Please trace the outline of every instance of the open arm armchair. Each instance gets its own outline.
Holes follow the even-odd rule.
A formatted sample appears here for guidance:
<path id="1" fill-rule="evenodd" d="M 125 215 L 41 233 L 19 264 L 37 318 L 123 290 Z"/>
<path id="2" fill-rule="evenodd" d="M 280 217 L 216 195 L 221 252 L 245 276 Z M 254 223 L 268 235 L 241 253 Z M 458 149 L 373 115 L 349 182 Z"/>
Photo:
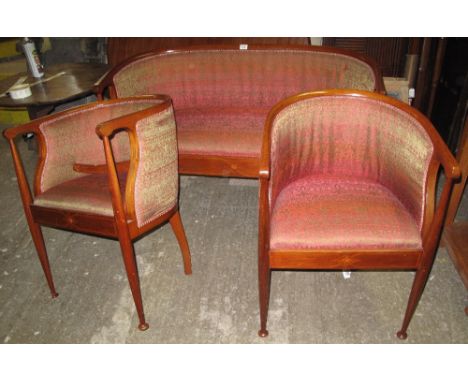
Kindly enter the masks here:
<path id="1" fill-rule="evenodd" d="M 454 158 L 430 122 L 414 108 L 386 96 L 363 91 L 343 90 L 330 90 L 296 95 L 280 102 L 269 113 L 265 126 L 260 171 L 259 240 L 259 256 L 258 260 L 261 336 L 269 335 L 266 328 L 269 300 L 271 271 L 285 269 L 362 270 L 416 270 L 415 276 L 402 326 L 398 334 L 399 339 L 406 339 L 408 326 L 424 288 L 433 262 L 453 180 L 459 176 L 459 168 Z M 436 209 L 436 180 L 440 165 L 444 170 L 446 181 Z"/>
<path id="2" fill-rule="evenodd" d="M 137 265 L 132 242 L 143 234 L 169 220 L 179 243 L 183 256 L 185 274 L 191 274 L 191 259 L 188 245 L 178 210 L 178 194 L 177 145 L 175 123 L 171 101 L 168 96 L 144 96 L 108 101 L 100 101 L 35 120 L 27 124 L 5 130 L 4 135 L 10 145 L 25 213 L 37 252 L 53 298 L 57 296 L 40 225 L 118 239 L 120 244 L 124 263 L 139 319 L 139 330 L 148 329 L 144 314 Z M 34 194 L 31 193 L 14 137 L 30 132 L 37 136 L 39 147 L 39 159 L 34 180 Z"/>

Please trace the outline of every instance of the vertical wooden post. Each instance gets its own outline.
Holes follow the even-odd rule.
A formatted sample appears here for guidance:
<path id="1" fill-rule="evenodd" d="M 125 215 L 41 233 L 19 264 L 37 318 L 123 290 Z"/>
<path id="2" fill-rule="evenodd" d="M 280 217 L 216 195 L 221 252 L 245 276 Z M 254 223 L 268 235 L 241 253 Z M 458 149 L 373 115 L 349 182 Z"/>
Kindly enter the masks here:
<path id="1" fill-rule="evenodd" d="M 430 94 L 427 108 L 426 117 L 431 118 L 432 113 L 435 101 L 436 94 L 441 75 L 445 54 L 447 43 L 447 38 L 440 38 L 438 42 L 435 64 L 434 72 L 432 78 Z"/>
<path id="2" fill-rule="evenodd" d="M 427 70 L 429 59 L 431 47 L 431 38 L 424 38 L 423 42 L 421 55 L 416 85 L 416 94 L 415 99 L 413 104 L 417 109 L 421 110 L 425 93 L 427 74 Z"/>

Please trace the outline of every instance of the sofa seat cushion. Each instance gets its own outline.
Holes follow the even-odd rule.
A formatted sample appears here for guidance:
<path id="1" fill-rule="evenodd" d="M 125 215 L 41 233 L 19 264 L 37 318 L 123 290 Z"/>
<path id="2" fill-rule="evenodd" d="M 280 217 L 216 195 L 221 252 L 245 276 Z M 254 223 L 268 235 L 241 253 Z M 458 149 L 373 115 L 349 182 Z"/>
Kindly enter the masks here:
<path id="1" fill-rule="evenodd" d="M 271 214 L 270 250 L 289 249 L 331 250 L 350 249 L 422 249 L 422 242 L 417 223 L 401 202 L 384 186 L 367 180 L 328 176 L 310 176 L 293 182 L 282 189 L 277 198 Z"/>
<path id="2" fill-rule="evenodd" d="M 86 213 L 108 216 L 114 216 L 113 211 L 111 197 L 108 180 L 106 174 L 93 174 L 76 178 L 65 182 L 51 188 L 36 197 L 34 201 L 34 205 L 50 208 L 69 210 Z M 119 173 L 119 182 L 122 195 L 125 195 L 126 173 Z"/>
<path id="3" fill-rule="evenodd" d="M 178 142 L 179 154 L 217 155 L 239 157 L 250 157 L 255 158 L 260 157 L 262 143 L 263 129 L 268 110 L 264 109 L 255 109 L 223 108 L 221 109 L 188 109 L 176 110 L 175 114 L 177 125 Z"/>

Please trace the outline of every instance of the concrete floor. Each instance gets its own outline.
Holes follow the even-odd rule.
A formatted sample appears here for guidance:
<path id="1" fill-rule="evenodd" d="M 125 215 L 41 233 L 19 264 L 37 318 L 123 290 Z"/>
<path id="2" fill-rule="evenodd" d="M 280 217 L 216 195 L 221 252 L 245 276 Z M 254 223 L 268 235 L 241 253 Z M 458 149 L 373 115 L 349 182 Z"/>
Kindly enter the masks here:
<path id="1" fill-rule="evenodd" d="M 145 311 L 150 327 L 145 333 L 137 330 L 137 318 L 124 271 L 118 243 L 111 240 L 45 228 L 43 230 L 59 297 L 51 299 L 25 220 L 9 150 L 3 137 L 0 141 L 0 206 L 0 342 L 7 343 L 403 343 L 394 336 L 401 324 L 413 276 L 411 272 L 353 272 L 350 279 L 345 280 L 340 272 L 273 272 L 269 321 L 270 336 L 262 340 L 256 335 L 259 325 L 258 310 L 256 253 L 257 245 L 257 186 L 256 181 L 182 176 L 181 181 L 181 212 L 193 257 L 193 276 L 185 276 L 178 246 L 169 225 L 164 226 L 138 241 L 135 246 L 140 272 Z M 445 249 L 441 247 L 424 294 L 410 326 L 406 343 L 468 343 L 468 319 L 463 310 L 467 301 L 467 293 Z M 32 173 L 36 158 L 35 152 L 28 151 L 24 142 L 19 142 L 27 172 Z M 465 194 L 461 215 L 468 216 L 468 202 Z"/>

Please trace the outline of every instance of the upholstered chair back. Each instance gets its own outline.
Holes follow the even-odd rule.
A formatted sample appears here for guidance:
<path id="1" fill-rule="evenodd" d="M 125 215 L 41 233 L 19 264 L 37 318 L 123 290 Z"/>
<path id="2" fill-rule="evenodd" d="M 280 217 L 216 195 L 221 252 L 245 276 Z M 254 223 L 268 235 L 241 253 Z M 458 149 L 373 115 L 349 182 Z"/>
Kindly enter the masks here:
<path id="1" fill-rule="evenodd" d="M 419 122 L 410 115 L 387 103 L 371 98 L 334 95 L 332 96 L 305 98 L 286 107 L 277 114 L 273 121 L 270 133 L 271 145 L 271 179 L 269 189 L 270 205 L 272 209 L 276 198 L 283 188 L 294 181 L 307 177 L 323 178 L 328 182 L 335 177 L 339 183 L 356 180 L 367 180 L 381 184 L 393 192 L 412 215 L 421 230 L 423 225 L 427 173 L 433 152 L 433 146 L 428 135 Z"/>
<path id="2" fill-rule="evenodd" d="M 72 179 L 86 175 L 73 170 L 73 165 L 77 163 L 89 165 L 101 165 L 105 163 L 104 153 L 102 147 L 102 142 L 96 134 L 96 127 L 99 123 L 147 108 L 155 103 L 160 103 L 160 100 L 153 101 L 145 100 L 131 100 L 115 103 L 97 103 L 91 107 L 79 108 L 74 112 L 68 111 L 59 117 L 47 119 L 39 125 L 44 145 L 44 152 L 41 154 L 45 156 L 42 171 L 37 172 L 41 180 L 35 183 L 40 186 L 38 193 L 44 192 L 56 185 Z M 127 134 L 117 134 L 112 143 L 114 155 L 117 162 L 129 160 L 129 143 Z"/>
<path id="3" fill-rule="evenodd" d="M 270 108 L 277 102 L 284 98 L 301 92 L 337 88 L 350 88 L 373 91 L 377 88 L 374 70 L 368 63 L 349 55 L 317 50 L 269 49 L 248 48 L 247 50 L 206 48 L 202 50 L 185 50 L 147 55 L 135 60 L 120 68 L 113 78 L 117 97 L 125 97 L 137 95 L 161 93 L 171 95 L 176 110 L 189 108 L 228 108 L 234 106 L 240 108 Z"/>
<path id="4" fill-rule="evenodd" d="M 135 211 L 137 220 L 137 226 L 140 227 L 149 223 L 176 205 L 178 197 L 178 159 L 176 129 L 172 105 L 157 114 L 153 114 L 137 122 L 135 128 L 135 132 L 138 144 L 138 159 L 136 163 L 134 184 L 127 184 L 130 189 L 126 192 L 134 192 Z"/>

